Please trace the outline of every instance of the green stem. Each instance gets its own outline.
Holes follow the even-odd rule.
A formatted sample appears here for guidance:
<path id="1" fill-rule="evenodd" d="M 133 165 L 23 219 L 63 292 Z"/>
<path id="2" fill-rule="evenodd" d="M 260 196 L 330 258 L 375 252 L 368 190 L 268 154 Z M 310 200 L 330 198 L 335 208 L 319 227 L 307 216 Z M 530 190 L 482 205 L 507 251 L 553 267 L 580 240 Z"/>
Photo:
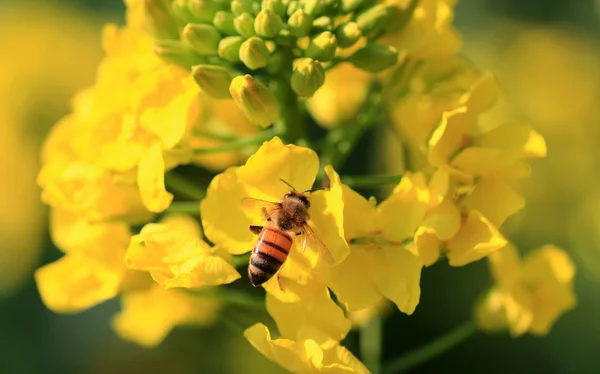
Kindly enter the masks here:
<path id="1" fill-rule="evenodd" d="M 360 355 L 362 360 L 372 374 L 379 374 L 381 371 L 382 337 L 382 319 L 380 315 L 374 316 L 360 328 L 360 332 L 359 336 L 360 342 Z"/>
<path id="2" fill-rule="evenodd" d="M 177 202 L 172 202 L 165 212 L 172 213 L 180 213 L 195 214 L 199 214 L 200 208 L 200 201 L 184 201 L 186 202 L 179 201 L 175 201 Z"/>
<path id="3" fill-rule="evenodd" d="M 206 189 L 194 183 L 181 175 L 174 172 L 170 172 L 165 175 L 165 185 L 167 190 L 183 197 L 196 200 L 201 200 L 206 194 Z"/>
<path id="4" fill-rule="evenodd" d="M 414 368 L 448 351 L 466 340 L 477 332 L 477 325 L 472 321 L 468 321 L 459 326 L 442 336 L 437 338 L 423 346 L 410 351 L 397 359 L 383 366 L 382 374 L 391 374 L 402 373 Z"/>
<path id="5" fill-rule="evenodd" d="M 401 181 L 402 175 L 368 175 L 364 176 L 344 176 L 341 178 L 342 182 L 350 187 L 375 187 L 384 185 L 397 184 Z"/>
<path id="6" fill-rule="evenodd" d="M 219 153 L 233 151 L 242 149 L 248 146 L 255 145 L 259 145 L 277 135 L 279 134 L 269 131 L 265 131 L 254 137 L 249 137 L 239 138 L 228 142 L 222 145 L 213 147 L 195 149 L 194 152 L 195 155 L 201 155 Z"/>
<path id="7" fill-rule="evenodd" d="M 248 307 L 254 309 L 265 309 L 265 299 L 261 297 L 257 297 L 244 292 L 229 288 L 219 287 L 212 287 L 210 288 L 202 288 L 195 290 L 189 290 L 193 293 L 200 296 L 212 297 L 226 304 Z"/>
<path id="8" fill-rule="evenodd" d="M 282 73 L 277 76 L 272 88 L 279 101 L 281 110 L 280 118 L 276 125 L 276 129 L 280 132 L 284 142 L 300 145 L 304 145 L 308 144 L 308 140 L 305 125 L 305 118 L 300 108 L 298 97 L 291 87 L 289 72 L 293 71 L 293 54 L 291 50 L 282 52 L 283 66 Z"/>

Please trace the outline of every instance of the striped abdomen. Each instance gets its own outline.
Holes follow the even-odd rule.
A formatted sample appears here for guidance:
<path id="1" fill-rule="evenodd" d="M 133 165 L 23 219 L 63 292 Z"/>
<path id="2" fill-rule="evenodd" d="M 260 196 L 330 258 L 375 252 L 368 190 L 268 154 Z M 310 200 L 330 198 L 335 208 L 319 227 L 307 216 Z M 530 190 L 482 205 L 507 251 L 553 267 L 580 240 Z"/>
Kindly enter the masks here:
<path id="1" fill-rule="evenodd" d="M 248 271 L 251 283 L 255 286 L 259 286 L 274 276 L 279 270 L 287 258 L 292 245 L 292 240 L 291 236 L 284 232 L 273 226 L 267 226 L 261 233 L 256 245 L 250 257 L 250 261 Z"/>

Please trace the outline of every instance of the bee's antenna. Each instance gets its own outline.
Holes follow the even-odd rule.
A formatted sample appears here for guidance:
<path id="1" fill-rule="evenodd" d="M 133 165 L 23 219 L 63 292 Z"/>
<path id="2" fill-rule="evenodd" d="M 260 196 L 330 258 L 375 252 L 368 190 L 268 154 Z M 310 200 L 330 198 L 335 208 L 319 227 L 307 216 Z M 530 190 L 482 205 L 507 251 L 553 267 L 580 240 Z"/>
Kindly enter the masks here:
<path id="1" fill-rule="evenodd" d="M 288 186 L 294 191 L 296 191 L 296 189 L 289 183 L 281 178 L 279 178 L 280 180 L 281 181 Z"/>
<path id="2" fill-rule="evenodd" d="M 304 193 L 310 193 L 320 190 L 324 190 L 327 188 L 323 187 L 318 187 L 320 188 L 316 188 L 304 191 Z"/>

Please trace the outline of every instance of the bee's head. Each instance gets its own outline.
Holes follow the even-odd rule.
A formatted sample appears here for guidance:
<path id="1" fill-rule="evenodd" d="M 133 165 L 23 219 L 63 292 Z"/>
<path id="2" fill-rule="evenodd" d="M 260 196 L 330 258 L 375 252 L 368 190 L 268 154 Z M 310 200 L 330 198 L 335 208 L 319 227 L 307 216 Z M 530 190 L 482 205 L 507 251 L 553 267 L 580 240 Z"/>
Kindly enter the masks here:
<path id="1" fill-rule="evenodd" d="M 307 195 L 303 193 L 296 191 L 290 191 L 284 195 L 284 198 L 288 198 L 295 199 L 301 202 L 307 209 L 310 208 L 310 202 Z"/>

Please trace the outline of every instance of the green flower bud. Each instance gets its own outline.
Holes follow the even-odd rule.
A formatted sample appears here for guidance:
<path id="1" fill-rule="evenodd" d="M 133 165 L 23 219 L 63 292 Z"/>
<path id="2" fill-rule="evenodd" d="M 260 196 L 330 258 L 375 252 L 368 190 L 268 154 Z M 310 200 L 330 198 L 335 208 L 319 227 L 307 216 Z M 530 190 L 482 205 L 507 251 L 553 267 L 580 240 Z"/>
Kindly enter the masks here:
<path id="1" fill-rule="evenodd" d="M 143 3 L 148 26 L 155 37 L 159 39 L 178 39 L 178 29 L 174 19 L 169 10 L 169 4 L 167 4 L 165 0 L 145 0 Z"/>
<path id="2" fill-rule="evenodd" d="M 235 0 L 231 2 L 231 10 L 234 15 L 238 16 L 244 13 L 248 13 L 251 15 L 256 15 L 260 10 L 260 5 L 256 1 L 250 0 Z"/>
<path id="3" fill-rule="evenodd" d="M 187 24 L 184 28 L 182 33 L 184 40 L 188 42 L 200 55 L 216 55 L 218 51 L 219 42 L 221 39 L 221 35 L 215 27 L 205 24 Z"/>
<path id="4" fill-rule="evenodd" d="M 267 67 L 268 72 L 271 74 L 275 75 L 279 73 L 283 70 L 284 66 L 284 59 L 281 52 L 277 50 L 271 54 Z"/>
<path id="5" fill-rule="evenodd" d="M 254 123 L 266 128 L 276 121 L 279 117 L 280 108 L 277 100 L 271 91 L 261 83 L 250 75 L 236 76 L 232 81 L 229 89 L 231 95 L 238 106 L 244 113 L 249 120 Z"/>
<path id="6" fill-rule="evenodd" d="M 294 40 L 291 34 L 290 35 L 290 30 L 286 29 L 282 29 L 279 33 L 275 38 L 275 44 L 281 46 L 291 46 L 294 42 Z"/>
<path id="7" fill-rule="evenodd" d="M 302 5 L 299 1 L 295 0 L 291 0 L 293 1 L 290 1 L 287 7 L 287 11 L 286 12 L 288 16 L 290 16 L 295 13 L 298 9 L 303 9 L 302 6 Z"/>
<path id="8" fill-rule="evenodd" d="M 350 56 L 349 60 L 355 67 L 373 73 L 377 73 L 390 67 L 397 63 L 398 59 L 398 51 L 393 47 L 387 45 L 371 42 Z"/>
<path id="9" fill-rule="evenodd" d="M 240 59 L 249 69 L 254 70 L 267 66 L 270 54 L 265 44 L 264 40 L 258 37 L 251 37 L 242 43 L 239 51 L 239 55 Z"/>
<path id="10" fill-rule="evenodd" d="M 380 35 L 383 30 L 388 26 L 390 22 L 399 12 L 399 8 L 393 5 L 385 4 L 382 3 L 374 6 L 368 9 L 356 17 L 356 22 L 364 35 L 371 38 Z"/>
<path id="11" fill-rule="evenodd" d="M 261 8 L 264 9 L 268 9 L 281 16 L 284 16 L 286 13 L 286 6 L 282 0 L 262 0 L 262 4 Z"/>
<path id="12" fill-rule="evenodd" d="M 185 23 L 189 23 L 200 22 L 191 12 L 188 6 L 188 0 L 173 0 L 171 7 L 173 15 L 177 18 Z"/>
<path id="13" fill-rule="evenodd" d="M 304 11 L 308 14 L 312 16 L 314 18 L 321 15 L 325 10 L 329 4 L 326 1 L 322 0 L 307 0 L 305 1 L 304 2 Z"/>
<path id="14" fill-rule="evenodd" d="M 334 30 L 333 29 L 333 20 L 329 17 L 325 16 L 321 16 L 314 20 L 312 25 L 315 32 L 330 31 Z"/>
<path id="15" fill-rule="evenodd" d="M 343 22 L 336 27 L 335 33 L 336 39 L 337 37 L 338 46 L 344 48 L 349 47 L 355 44 L 360 38 L 362 36 L 361 31 L 356 22 Z"/>
<path id="16" fill-rule="evenodd" d="M 216 28 L 224 34 L 229 36 L 236 35 L 237 33 L 234 26 L 234 17 L 231 12 L 223 11 L 219 11 L 215 13 L 215 14 L 212 22 Z"/>
<path id="17" fill-rule="evenodd" d="M 238 34 L 246 38 L 250 38 L 248 37 L 254 36 L 254 17 L 248 13 L 244 13 L 234 18 L 234 26 Z"/>
<path id="18" fill-rule="evenodd" d="M 288 18 L 288 23 L 291 34 L 297 37 L 302 37 L 307 35 L 310 31 L 312 27 L 312 17 L 306 13 L 302 9 L 298 9 Z"/>
<path id="19" fill-rule="evenodd" d="M 225 68 L 221 66 L 211 65 L 197 65 L 192 68 L 192 75 L 196 82 L 203 92 L 216 99 L 220 99 L 231 98 L 229 88 L 232 78 L 230 72 Z"/>
<path id="20" fill-rule="evenodd" d="M 219 43 L 218 50 L 218 56 L 230 62 L 240 62 L 239 55 L 240 48 L 244 40 L 241 36 L 231 36 L 223 38 Z"/>
<path id="21" fill-rule="evenodd" d="M 305 58 L 298 62 L 293 72 L 291 79 L 291 87 L 298 96 L 305 97 L 310 97 L 324 84 L 325 78 L 325 71 L 320 63 L 310 58 Z"/>
<path id="22" fill-rule="evenodd" d="M 326 31 L 319 34 L 312 39 L 311 40 L 305 54 L 308 57 L 324 62 L 330 61 L 335 55 L 337 46 L 337 41 L 335 35 L 328 31 Z"/>
<path id="23" fill-rule="evenodd" d="M 257 35 L 266 38 L 272 38 L 276 36 L 283 27 L 283 22 L 281 18 L 271 10 L 267 9 L 262 9 L 258 14 L 255 20 L 254 29 Z"/>
<path id="24" fill-rule="evenodd" d="M 339 11 L 343 14 L 347 14 L 353 12 L 362 7 L 372 2 L 371 0 L 340 0 L 340 3 L 338 7 Z"/>
<path id="25" fill-rule="evenodd" d="M 191 13 L 195 18 L 198 22 L 205 23 L 211 23 L 216 12 L 220 10 L 220 6 L 215 2 L 211 0 L 188 0 L 188 7 Z"/>
<path id="26" fill-rule="evenodd" d="M 154 51 L 158 56 L 167 61 L 174 64 L 187 68 L 197 64 L 203 63 L 204 59 L 195 52 L 190 46 L 178 41 L 170 40 L 163 40 L 161 41 L 157 41 L 154 47 Z"/>

